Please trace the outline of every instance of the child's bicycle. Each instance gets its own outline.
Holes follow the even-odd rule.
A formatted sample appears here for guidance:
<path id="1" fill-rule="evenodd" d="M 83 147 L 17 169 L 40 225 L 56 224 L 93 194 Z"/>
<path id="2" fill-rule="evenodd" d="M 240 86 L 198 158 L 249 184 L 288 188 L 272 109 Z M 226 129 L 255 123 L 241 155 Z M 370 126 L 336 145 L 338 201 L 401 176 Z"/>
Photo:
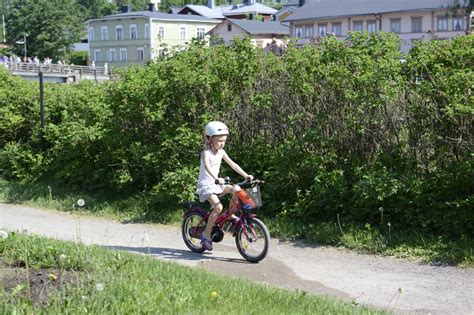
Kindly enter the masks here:
<path id="1" fill-rule="evenodd" d="M 221 213 L 216 220 L 211 235 L 213 242 L 220 242 L 224 239 L 225 230 L 232 231 L 238 251 L 244 258 L 250 262 L 256 263 L 265 258 L 268 252 L 270 239 L 270 234 L 263 222 L 256 218 L 256 215 L 252 211 L 262 206 L 260 191 L 260 185 L 264 183 L 258 180 L 246 181 L 238 184 L 242 189 L 232 196 L 229 204 L 229 208 Z M 209 204 L 197 202 L 184 202 L 185 212 L 183 216 L 182 227 L 182 233 L 183 239 L 187 247 L 194 252 L 202 253 L 205 249 L 200 242 L 200 237 L 206 226 L 208 217 L 211 212 L 208 212 Z M 238 220 L 233 219 L 232 214 L 241 213 Z M 229 178 L 226 178 L 226 184 L 231 184 Z"/>

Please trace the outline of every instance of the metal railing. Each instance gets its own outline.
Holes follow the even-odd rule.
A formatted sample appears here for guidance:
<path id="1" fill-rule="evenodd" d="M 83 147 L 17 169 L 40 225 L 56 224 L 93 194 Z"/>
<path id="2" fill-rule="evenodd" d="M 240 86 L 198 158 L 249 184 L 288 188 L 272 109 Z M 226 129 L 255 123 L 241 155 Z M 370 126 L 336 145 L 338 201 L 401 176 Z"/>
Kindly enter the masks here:
<path id="1" fill-rule="evenodd" d="M 22 72 L 39 73 L 37 72 L 49 73 L 66 74 L 75 73 L 85 75 L 105 75 L 109 76 L 112 74 L 110 68 L 90 66 L 69 65 L 53 64 L 46 64 L 24 63 L 9 62 L 3 63 L 0 62 L 0 65 L 2 65 L 9 70 L 13 72 Z"/>

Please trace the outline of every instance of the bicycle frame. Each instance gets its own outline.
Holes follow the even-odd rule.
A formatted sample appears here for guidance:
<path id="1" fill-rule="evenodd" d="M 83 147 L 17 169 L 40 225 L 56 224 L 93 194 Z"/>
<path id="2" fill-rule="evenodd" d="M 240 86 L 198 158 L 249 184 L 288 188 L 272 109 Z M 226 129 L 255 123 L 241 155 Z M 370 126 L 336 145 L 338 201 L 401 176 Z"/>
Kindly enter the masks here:
<path id="1" fill-rule="evenodd" d="M 231 221 L 232 215 L 238 212 L 241 212 L 240 219 L 238 223 L 241 228 L 243 228 L 247 218 L 254 218 L 257 216 L 252 213 L 245 214 L 243 210 L 242 206 L 235 195 L 232 195 L 229 205 L 228 209 L 221 212 L 217 218 L 214 225 L 223 230 L 225 222 Z M 208 218 L 210 214 L 213 210 L 209 211 L 209 212 L 200 206 L 193 204 L 183 213 L 185 217 L 189 212 L 196 211 L 201 214 L 203 218 L 201 222 L 203 221 L 207 222 Z M 247 240 L 249 237 L 247 229 L 243 229 Z M 255 232 L 252 227 L 250 227 L 254 236 Z"/>

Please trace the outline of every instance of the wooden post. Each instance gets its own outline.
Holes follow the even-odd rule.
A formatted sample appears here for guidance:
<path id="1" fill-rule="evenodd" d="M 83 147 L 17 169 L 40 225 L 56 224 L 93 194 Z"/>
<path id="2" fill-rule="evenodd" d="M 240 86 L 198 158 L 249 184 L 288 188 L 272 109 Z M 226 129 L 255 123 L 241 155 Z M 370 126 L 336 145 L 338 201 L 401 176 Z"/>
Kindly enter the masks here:
<path id="1" fill-rule="evenodd" d="M 39 74 L 40 94 L 40 113 L 41 125 L 40 138 L 41 146 L 43 154 L 44 156 L 46 153 L 46 145 L 44 135 L 45 124 L 44 117 L 44 83 L 43 72 L 39 70 Z"/>

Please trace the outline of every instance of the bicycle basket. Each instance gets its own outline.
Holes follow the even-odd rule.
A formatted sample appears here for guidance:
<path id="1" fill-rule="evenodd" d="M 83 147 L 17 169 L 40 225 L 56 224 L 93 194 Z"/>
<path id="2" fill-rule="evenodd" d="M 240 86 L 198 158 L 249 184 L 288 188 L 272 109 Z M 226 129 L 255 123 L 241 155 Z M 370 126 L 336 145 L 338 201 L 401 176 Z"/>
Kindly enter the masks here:
<path id="1" fill-rule="evenodd" d="M 255 209 L 260 207 L 263 205 L 262 204 L 259 185 L 254 187 L 243 190 L 238 191 L 236 194 L 241 204 L 243 209 L 248 210 Z"/>
<path id="2" fill-rule="evenodd" d="M 263 205 L 262 203 L 260 187 L 258 185 L 251 188 L 245 189 L 246 193 L 250 196 L 251 200 L 254 202 L 255 206 L 255 208 L 259 208 Z"/>

